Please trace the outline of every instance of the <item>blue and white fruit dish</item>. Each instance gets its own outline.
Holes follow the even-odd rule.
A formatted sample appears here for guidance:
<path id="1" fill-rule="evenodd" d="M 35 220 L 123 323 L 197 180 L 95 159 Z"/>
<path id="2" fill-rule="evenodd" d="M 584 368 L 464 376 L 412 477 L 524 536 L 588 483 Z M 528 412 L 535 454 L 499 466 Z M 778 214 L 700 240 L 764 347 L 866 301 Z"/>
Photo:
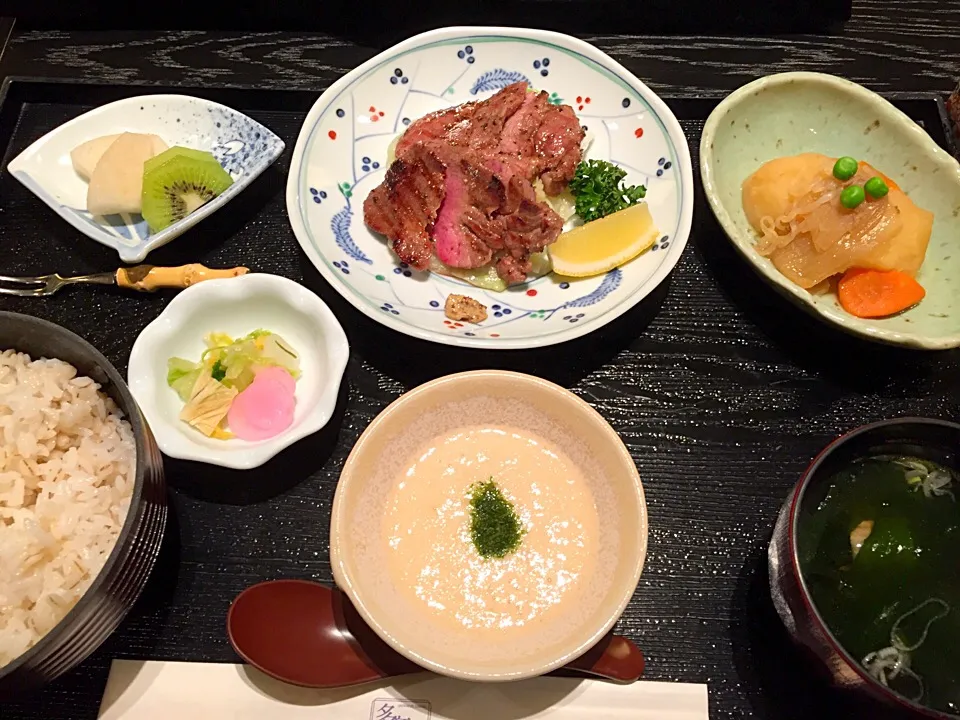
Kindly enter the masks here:
<path id="1" fill-rule="evenodd" d="M 115 249 L 124 263 L 140 262 L 153 250 L 171 241 L 233 199 L 281 155 L 285 143 L 270 130 L 246 115 L 223 105 L 197 97 L 166 94 L 155 94 L 128 98 L 107 104 L 76 117 L 37 140 L 7 165 L 8 171 L 72 226 L 95 241 Z M 169 147 L 180 146 L 212 153 L 233 179 L 234 183 L 221 194 L 160 232 L 151 232 L 140 214 L 94 216 L 86 210 L 87 182 L 72 167 L 71 150 L 92 139 L 125 132 L 158 135 Z"/>

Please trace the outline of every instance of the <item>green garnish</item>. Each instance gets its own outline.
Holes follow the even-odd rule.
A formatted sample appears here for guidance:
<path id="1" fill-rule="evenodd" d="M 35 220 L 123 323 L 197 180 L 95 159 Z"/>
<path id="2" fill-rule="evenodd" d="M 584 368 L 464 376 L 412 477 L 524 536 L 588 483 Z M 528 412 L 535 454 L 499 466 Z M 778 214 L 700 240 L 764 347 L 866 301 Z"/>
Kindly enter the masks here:
<path id="1" fill-rule="evenodd" d="M 221 381 L 225 378 L 226 374 L 226 368 L 222 364 L 220 359 L 217 359 L 212 367 L 211 371 L 211 375 L 214 380 Z"/>
<path id="2" fill-rule="evenodd" d="M 855 175 L 859 168 L 859 164 L 856 159 L 848 156 L 844 156 L 839 158 L 834 165 L 833 172 L 834 177 L 842 181 L 846 181 Z"/>
<path id="3" fill-rule="evenodd" d="M 875 176 L 866 181 L 864 188 L 867 194 L 876 199 L 881 198 L 888 194 L 889 188 L 883 179 L 879 176 Z"/>
<path id="4" fill-rule="evenodd" d="M 621 182 L 627 175 L 625 170 L 609 162 L 600 160 L 586 160 L 578 165 L 569 186 L 571 191 L 575 197 L 577 214 L 587 223 L 639 203 L 645 197 L 646 188 L 641 185 L 622 187 Z"/>
<path id="5" fill-rule="evenodd" d="M 848 209 L 854 209 L 864 202 L 865 198 L 865 193 L 863 187 L 856 185 L 852 185 L 847 187 L 841 192 L 840 199 L 842 205 Z"/>
<path id="6" fill-rule="evenodd" d="M 504 557 L 518 548 L 524 532 L 519 518 L 512 503 L 503 494 L 491 477 L 488 481 L 474 484 L 471 488 L 471 538 L 480 556 L 486 559 Z"/>

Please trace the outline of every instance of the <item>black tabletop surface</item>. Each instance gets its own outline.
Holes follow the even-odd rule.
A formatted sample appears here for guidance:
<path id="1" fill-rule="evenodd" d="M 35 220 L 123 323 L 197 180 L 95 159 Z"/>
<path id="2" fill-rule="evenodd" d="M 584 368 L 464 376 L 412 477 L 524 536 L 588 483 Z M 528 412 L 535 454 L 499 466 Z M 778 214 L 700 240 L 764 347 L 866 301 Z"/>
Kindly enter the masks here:
<path id="1" fill-rule="evenodd" d="M 340 317 L 353 347 L 346 389 L 336 421 L 271 475 L 229 476 L 204 466 L 167 462 L 173 519 L 158 570 L 129 618 L 92 659 L 30 699 L 0 708 L 1 718 L 95 718 L 111 658 L 236 662 L 223 630 L 226 610 L 236 593 L 263 578 L 296 577 L 331 581 L 327 536 L 330 505 L 340 468 L 354 440 L 376 414 L 407 389 L 447 372 L 493 365 L 539 374 L 569 387 L 593 405 L 618 431 L 633 455 L 645 484 L 651 519 L 649 559 L 641 582 L 617 629 L 646 650 L 649 679 L 708 683 L 712 718 L 876 717 L 871 710 L 828 689 L 799 652 L 792 648 L 769 603 L 765 549 L 780 504 L 813 455 L 833 437 L 863 422 L 909 414 L 960 420 L 960 352 L 922 353 L 868 344 L 816 323 L 765 286 L 736 258 L 709 212 L 699 211 L 685 255 L 672 275 L 638 310 L 587 341 L 549 352 L 480 353 L 416 342 L 386 331 L 342 302 L 302 256 L 284 216 L 283 189 L 289 151 L 248 197 L 242 211 L 204 226 L 204 235 L 189 247 L 173 243 L 149 258 L 159 265 L 200 260 L 211 266 L 255 262 L 258 269 L 294 277 L 320 293 Z M 845 30 L 829 35 L 727 37 L 584 35 L 664 95 L 695 96 L 727 91 L 764 74 L 800 68 L 841 74 L 880 91 L 948 92 L 960 74 L 960 1 L 915 0 L 901 4 L 857 2 Z M 0 65 L 1 74 L 176 85 L 310 90 L 317 92 L 397 38 L 386 32 L 346 38 L 317 34 L 277 33 L 30 31 L 14 35 Z M 117 258 L 88 242 L 75 251 L 76 239 L 65 227 L 36 228 L 48 212 L 7 176 L 0 181 L 0 271 L 11 274 L 115 268 Z M 0 299 L 0 308 L 46 316 L 86 335 L 123 371 L 135 334 L 160 311 L 170 296 L 131 297 L 108 291 L 65 293 L 44 302 Z M 246 259 L 243 252 L 266 246 L 272 249 Z M 295 137 L 295 126 L 273 129 Z"/>

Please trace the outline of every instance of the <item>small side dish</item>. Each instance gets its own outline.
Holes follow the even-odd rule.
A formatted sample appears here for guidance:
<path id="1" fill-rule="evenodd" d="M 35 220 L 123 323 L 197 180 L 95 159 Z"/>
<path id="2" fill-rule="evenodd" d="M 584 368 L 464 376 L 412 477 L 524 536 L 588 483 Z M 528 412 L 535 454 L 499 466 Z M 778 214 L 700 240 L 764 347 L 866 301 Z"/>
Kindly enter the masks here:
<path id="1" fill-rule="evenodd" d="M 877 682 L 910 700 L 940 713 L 960 714 L 960 683 L 956 671 L 960 658 L 960 570 L 955 552 L 960 542 L 960 507 L 957 503 L 960 479 L 952 469 L 924 459 L 895 455 L 870 455 L 853 461 L 828 480 L 825 497 L 797 524 L 798 557 L 812 600 L 837 640 Z"/>
<path id="2" fill-rule="evenodd" d="M 604 160 L 582 160 L 586 134 L 571 106 L 551 102 L 549 92 L 531 90 L 525 82 L 515 82 L 485 100 L 469 102 L 417 119 L 391 147 L 386 179 L 366 196 L 363 219 L 372 230 L 386 236 L 400 261 L 412 267 L 452 276 L 492 292 L 551 272 L 576 277 L 599 275 L 623 264 L 653 246 L 659 234 L 644 201 L 646 187 L 623 185 L 627 171 Z"/>
<path id="3" fill-rule="evenodd" d="M 168 359 L 167 383 L 184 403 L 179 419 L 204 435 L 225 441 L 234 437 L 250 441 L 269 439 L 289 428 L 294 418 L 296 381 L 300 375 L 300 359 L 294 348 L 280 336 L 267 330 L 257 329 L 236 340 L 224 333 L 212 332 L 204 338 L 207 348 L 197 363 L 176 356 Z"/>
<path id="4" fill-rule="evenodd" d="M 760 236 L 756 246 L 758 254 L 771 259 L 775 267 L 790 281 L 813 293 L 836 291 L 841 307 L 853 316 L 864 318 L 888 317 L 918 304 L 927 293 L 914 278 L 924 261 L 933 228 L 934 215 L 916 205 L 895 182 L 865 162 L 846 156 L 835 159 L 814 152 L 769 160 L 743 182 L 743 206 L 748 220 Z"/>
<path id="5" fill-rule="evenodd" d="M 238 195 L 280 155 L 285 145 L 278 136 L 252 118 L 226 106 L 202 98 L 173 94 L 149 94 L 129 97 L 96 107 L 48 131 L 8 163 L 7 170 L 28 190 L 79 233 L 116 251 L 124 263 L 141 263 L 150 252 L 180 236 Z"/>
<path id="6" fill-rule="evenodd" d="M 151 428 L 161 451 L 167 456 L 241 470 L 258 467 L 292 445 L 325 427 L 334 415 L 349 354 L 348 339 L 328 306 L 315 294 L 293 279 L 262 273 L 250 273 L 233 278 L 210 280 L 189 286 L 170 300 L 160 315 L 143 329 L 133 344 L 128 367 L 129 387 Z"/>
<path id="7" fill-rule="evenodd" d="M 792 72 L 763 77 L 740 88 L 719 103 L 705 123 L 700 145 L 700 168 L 706 198 L 721 227 L 748 265 L 786 299 L 835 327 L 868 340 L 926 350 L 960 347 L 960 299 L 953 281 L 960 269 L 956 240 L 960 235 L 960 163 L 939 145 L 945 139 L 937 126 L 923 127 L 884 97 L 842 78 L 818 73 Z"/>
<path id="8" fill-rule="evenodd" d="M 152 232 L 157 232 L 182 219 L 225 191 L 234 181 L 211 153 L 178 146 L 171 148 L 158 135 L 127 132 L 94 138 L 79 145 L 70 154 L 74 169 L 88 184 L 86 210 L 97 216 L 120 214 L 142 214 Z"/>

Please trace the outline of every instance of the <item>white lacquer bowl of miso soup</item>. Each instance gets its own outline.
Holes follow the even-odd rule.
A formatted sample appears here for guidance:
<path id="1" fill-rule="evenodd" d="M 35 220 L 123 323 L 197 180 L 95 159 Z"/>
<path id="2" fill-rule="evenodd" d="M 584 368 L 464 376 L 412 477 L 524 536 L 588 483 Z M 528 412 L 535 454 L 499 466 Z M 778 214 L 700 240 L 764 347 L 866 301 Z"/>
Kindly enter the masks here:
<path id="1" fill-rule="evenodd" d="M 446 376 L 418 387 L 393 403 L 366 428 L 346 462 L 337 487 L 331 522 L 331 562 L 335 580 L 373 630 L 395 650 L 426 669 L 460 679 L 489 682 L 513 680 L 545 674 L 583 655 L 602 639 L 618 619 L 636 590 L 646 554 L 648 523 L 643 490 L 637 468 L 619 436 L 593 408 L 569 391 L 539 378 L 511 372 L 484 370 Z"/>
<path id="2" fill-rule="evenodd" d="M 902 711 L 909 717 L 950 719 L 960 716 L 960 510 L 960 424 L 926 418 L 897 418 L 860 427 L 834 441 L 817 456 L 788 498 L 779 515 L 768 552 L 771 592 L 774 604 L 790 635 L 817 658 L 837 686 L 862 696 L 865 702 Z"/>

